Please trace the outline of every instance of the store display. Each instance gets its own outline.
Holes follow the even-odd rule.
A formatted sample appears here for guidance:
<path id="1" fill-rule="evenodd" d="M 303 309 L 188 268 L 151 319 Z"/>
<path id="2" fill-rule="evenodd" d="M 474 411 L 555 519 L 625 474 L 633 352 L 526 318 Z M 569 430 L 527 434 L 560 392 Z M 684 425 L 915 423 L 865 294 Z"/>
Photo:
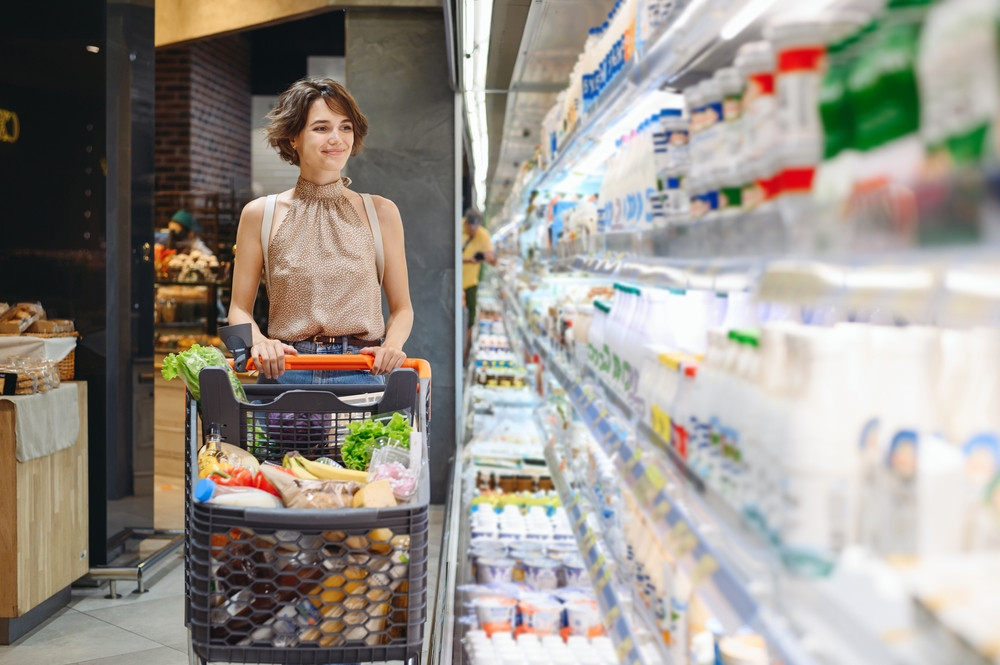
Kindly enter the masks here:
<path id="1" fill-rule="evenodd" d="M 76 343 L 79 337 L 73 321 L 68 319 L 49 319 L 43 305 L 38 302 L 21 302 L 12 306 L 5 303 L 0 303 L 0 372 L 9 375 L 0 389 L 0 394 L 30 394 L 47 391 L 58 386 L 60 381 L 69 381 L 75 378 Z"/>
<path id="2" fill-rule="evenodd" d="M 659 9 L 641 1 L 636 8 L 636 48 L 616 79 L 586 79 L 574 124 L 562 123 L 577 91 L 573 79 L 544 122 L 542 156 L 524 171 L 494 223 L 502 258 L 496 280 L 513 346 L 520 347 L 542 404 L 534 418 L 547 434 L 543 452 L 597 594 L 604 621 L 622 663 L 996 662 L 998 651 L 985 635 L 1000 617 L 958 574 L 951 588 L 943 571 L 966 567 L 984 574 L 1000 561 L 1000 512 L 994 507 L 1000 484 L 1000 395 L 995 378 L 1000 303 L 997 271 L 994 133 L 1000 94 L 997 4 L 991 0 L 832 2 L 768 10 L 732 29 L 752 3 L 693 2 L 673 12 L 657 33 L 641 23 Z M 596 196 L 597 224 L 572 227 L 542 210 Z M 589 62 L 599 41 L 595 32 L 580 59 Z M 683 97 L 663 98 L 659 88 L 668 81 Z"/>

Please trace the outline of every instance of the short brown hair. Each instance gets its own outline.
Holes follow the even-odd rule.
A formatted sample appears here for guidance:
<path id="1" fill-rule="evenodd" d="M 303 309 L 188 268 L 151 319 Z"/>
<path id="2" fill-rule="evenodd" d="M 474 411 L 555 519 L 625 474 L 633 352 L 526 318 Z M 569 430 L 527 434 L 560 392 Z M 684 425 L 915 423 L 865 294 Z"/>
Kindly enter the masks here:
<path id="1" fill-rule="evenodd" d="M 360 110 L 355 99 L 345 87 L 333 79 L 325 78 L 304 78 L 296 82 L 280 95 L 277 104 L 266 116 L 270 123 L 266 129 L 266 137 L 270 145 L 277 149 L 282 159 L 296 166 L 300 163 L 298 155 L 289 140 L 299 134 L 305 126 L 310 108 L 317 99 L 323 98 L 332 111 L 341 113 L 349 118 L 353 125 L 354 141 L 351 153 L 353 157 L 361 152 L 364 139 L 368 131 L 367 119 Z"/>

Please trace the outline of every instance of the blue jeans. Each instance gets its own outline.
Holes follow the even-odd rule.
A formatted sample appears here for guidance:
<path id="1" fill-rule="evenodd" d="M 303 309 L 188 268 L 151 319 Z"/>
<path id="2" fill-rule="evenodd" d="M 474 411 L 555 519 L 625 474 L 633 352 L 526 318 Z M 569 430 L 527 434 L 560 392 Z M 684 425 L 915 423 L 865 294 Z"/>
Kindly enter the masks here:
<path id="1" fill-rule="evenodd" d="M 333 384 L 370 385 L 385 386 L 385 376 L 373 376 L 368 370 L 288 370 L 275 379 L 267 379 L 262 375 L 258 375 L 257 384 Z M 284 342 L 294 347 L 301 354 L 344 354 L 344 348 L 343 344 L 318 344 L 308 340 L 297 342 Z M 347 345 L 347 354 L 359 354 L 361 346 Z"/>

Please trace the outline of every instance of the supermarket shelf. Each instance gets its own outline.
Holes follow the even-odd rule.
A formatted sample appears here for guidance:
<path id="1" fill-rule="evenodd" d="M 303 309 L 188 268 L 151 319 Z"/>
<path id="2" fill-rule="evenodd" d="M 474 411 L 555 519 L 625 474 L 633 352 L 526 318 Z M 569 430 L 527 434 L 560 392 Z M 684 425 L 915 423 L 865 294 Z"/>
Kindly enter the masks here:
<path id="1" fill-rule="evenodd" d="M 685 86 L 696 81 L 695 65 L 722 47 L 733 52 L 748 30 L 728 41 L 721 40 L 718 35 L 726 20 L 755 0 L 740 0 L 729 2 L 724 11 L 713 11 L 714 0 L 691 0 L 678 16 L 670 18 L 667 25 L 627 62 L 603 92 L 596 104 L 581 119 L 576 129 L 564 140 L 552 162 L 545 170 L 536 174 L 525 183 L 521 191 L 526 195 L 536 189 L 545 189 L 558 183 L 602 137 L 604 133 L 634 109 L 637 102 L 650 92 L 671 84 L 677 85 L 683 78 Z"/>
<path id="2" fill-rule="evenodd" d="M 669 659 L 653 663 L 644 661 L 639 651 L 637 636 L 627 616 L 628 608 L 632 604 L 627 595 L 620 593 L 613 581 L 613 574 L 605 555 L 601 538 L 587 522 L 587 514 L 593 510 L 585 508 L 585 500 L 579 491 L 572 491 L 562 471 L 562 461 L 549 445 L 546 449 L 546 458 L 552 473 L 553 482 L 565 510 L 593 584 L 606 629 L 616 647 L 616 654 L 621 665 L 669 665 Z"/>
<path id="3" fill-rule="evenodd" d="M 773 572 L 784 599 L 784 612 L 792 613 L 800 626 L 807 626 L 810 633 L 826 632 L 826 644 L 841 643 L 832 663 L 870 662 L 929 665 L 940 663 L 985 663 L 968 645 L 928 619 L 927 633 L 902 643 L 884 643 L 849 616 L 830 617 L 831 602 L 815 584 L 784 574 L 779 554 L 745 524 L 732 507 L 706 485 L 657 433 L 628 419 L 615 405 L 605 384 L 592 381 L 585 383 L 538 340 L 531 347 L 545 359 L 547 368 L 564 389 L 572 405 L 601 448 L 613 462 L 661 539 L 668 543 L 689 539 L 690 553 L 686 555 L 694 570 L 713 570 L 707 580 L 740 622 L 758 629 L 776 649 L 784 665 L 813 665 L 819 662 L 805 651 L 786 620 L 758 603 L 744 572 L 755 565 Z M 642 460 L 642 452 L 657 449 L 669 463 L 662 466 Z"/>

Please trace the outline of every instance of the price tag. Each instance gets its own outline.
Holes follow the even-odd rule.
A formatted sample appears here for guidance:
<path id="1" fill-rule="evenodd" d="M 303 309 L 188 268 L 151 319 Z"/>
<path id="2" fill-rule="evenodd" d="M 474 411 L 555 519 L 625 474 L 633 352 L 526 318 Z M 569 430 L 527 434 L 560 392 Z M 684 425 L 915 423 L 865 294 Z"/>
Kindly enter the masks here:
<path id="1" fill-rule="evenodd" d="M 621 615 L 621 611 L 618 605 L 614 604 L 611 608 L 604 616 L 604 623 L 609 633 L 615 625 Z"/>
<path id="2" fill-rule="evenodd" d="M 600 594 L 607 588 L 611 581 L 611 575 L 606 566 L 600 570 L 598 579 L 594 583 L 595 593 Z"/>
<path id="3" fill-rule="evenodd" d="M 618 643 L 615 653 L 619 662 L 623 662 L 627 654 L 632 651 L 634 644 L 631 636 L 627 636 L 622 641 Z"/>
<path id="4" fill-rule="evenodd" d="M 666 543 L 665 543 L 669 551 L 675 555 L 675 558 L 681 558 L 677 553 L 678 543 L 691 531 L 684 521 L 677 521 L 667 534 Z"/>
<path id="5" fill-rule="evenodd" d="M 677 542 L 675 549 L 676 558 L 680 559 L 686 556 L 695 550 L 699 543 L 697 535 L 689 529 L 686 529 Z"/>
<path id="6" fill-rule="evenodd" d="M 598 593 L 598 598 L 604 601 L 604 607 L 613 607 L 619 604 L 619 600 L 613 587 L 609 586 L 604 586 Z"/>
<path id="7" fill-rule="evenodd" d="M 623 462 L 623 474 L 626 475 L 634 474 L 636 467 L 640 464 L 642 457 L 642 451 L 634 449 L 626 443 L 621 450 Z"/>
<path id="8" fill-rule="evenodd" d="M 696 587 L 709 578 L 719 569 L 718 563 L 714 557 L 706 553 L 697 563 L 694 570 L 691 575 L 691 580 L 692 586 Z"/>
<path id="9" fill-rule="evenodd" d="M 659 469 L 653 463 L 645 466 L 644 472 L 642 477 L 638 479 L 636 486 L 636 492 L 638 497 L 647 505 L 651 505 L 657 493 L 665 487 L 666 483 L 665 479 Z"/>
<path id="10" fill-rule="evenodd" d="M 651 511 L 651 518 L 656 522 L 664 521 L 671 511 L 672 507 L 669 497 L 665 491 L 662 490 L 657 493 L 652 502 Z"/>
<path id="11" fill-rule="evenodd" d="M 589 574 L 592 580 L 596 580 L 599 571 L 605 562 L 605 558 L 603 554 L 598 554 L 596 558 L 593 562 L 589 569 Z"/>

